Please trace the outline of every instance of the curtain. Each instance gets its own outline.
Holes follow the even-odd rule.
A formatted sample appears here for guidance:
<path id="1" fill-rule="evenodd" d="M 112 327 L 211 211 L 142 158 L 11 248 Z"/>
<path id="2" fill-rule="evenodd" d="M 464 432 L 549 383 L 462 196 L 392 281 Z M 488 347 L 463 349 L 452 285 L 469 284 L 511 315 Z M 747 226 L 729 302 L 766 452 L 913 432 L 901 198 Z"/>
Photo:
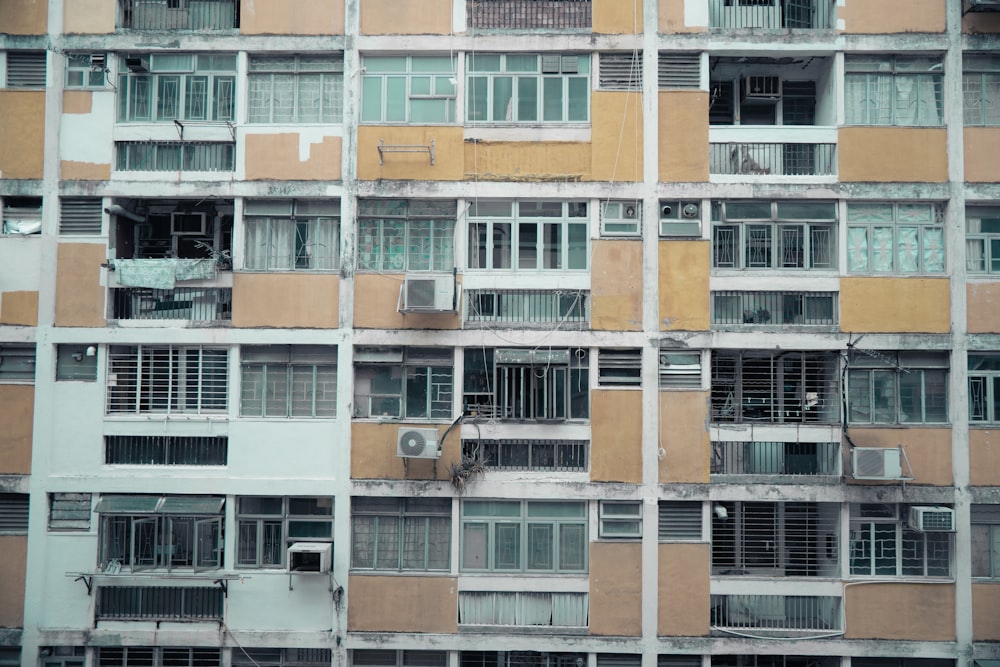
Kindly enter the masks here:
<path id="1" fill-rule="evenodd" d="M 899 227 L 897 232 L 898 240 L 898 271 L 910 273 L 918 271 L 919 266 L 919 258 L 920 248 L 918 230 L 914 227 Z"/>
<path id="2" fill-rule="evenodd" d="M 246 218 L 245 267 L 250 270 L 263 270 L 267 268 L 267 219 Z"/>
<path id="3" fill-rule="evenodd" d="M 925 228 L 923 231 L 923 267 L 925 272 L 941 273 L 944 272 L 944 240 L 943 229 L 934 227 L 936 228 Z"/>
<path id="4" fill-rule="evenodd" d="M 588 625 L 588 606 L 589 599 L 587 593 L 552 593 L 552 625 L 557 626 L 584 627 Z"/>
<path id="5" fill-rule="evenodd" d="M 879 272 L 890 272 L 893 268 L 893 229 L 890 227 L 872 227 L 872 270 Z"/>
<path id="6" fill-rule="evenodd" d="M 966 248 L 967 258 L 966 256 L 967 271 L 978 272 L 982 272 L 986 270 L 985 261 L 985 239 L 966 239 Z"/>
<path id="7" fill-rule="evenodd" d="M 294 242 L 293 234 L 295 234 L 294 223 L 290 220 L 270 219 L 270 227 L 267 268 L 274 270 L 290 270 L 295 267 L 293 254 Z"/>
<path id="8" fill-rule="evenodd" d="M 546 593 L 535 593 L 521 592 L 519 598 L 517 625 L 552 625 L 552 609 L 553 605 L 552 594 Z"/>

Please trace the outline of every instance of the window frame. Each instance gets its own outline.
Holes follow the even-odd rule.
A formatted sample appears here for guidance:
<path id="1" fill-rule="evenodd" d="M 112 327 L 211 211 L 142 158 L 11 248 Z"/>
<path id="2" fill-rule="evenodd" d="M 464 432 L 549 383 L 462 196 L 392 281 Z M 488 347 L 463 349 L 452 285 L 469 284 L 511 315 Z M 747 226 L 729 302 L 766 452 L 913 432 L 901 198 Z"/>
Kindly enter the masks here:
<path id="1" fill-rule="evenodd" d="M 435 421 L 452 419 L 455 388 L 454 355 L 452 348 L 407 346 L 402 348 L 360 349 L 356 351 L 354 369 L 355 384 L 354 391 L 354 417 L 363 419 L 422 420 Z M 417 388 L 415 380 L 424 375 L 426 392 L 422 410 L 411 392 Z M 370 391 L 366 394 L 358 392 L 365 385 L 359 379 L 368 380 Z M 376 411 L 374 400 L 379 401 L 380 409 Z M 396 370 L 400 371 L 399 378 L 392 377 Z M 391 409 L 394 400 L 398 409 Z M 411 398 L 414 410 L 411 415 Z"/>
<path id="2" fill-rule="evenodd" d="M 103 57 L 107 63 L 107 53 L 66 53 L 65 89 L 101 90 L 105 88 L 108 70 L 106 65 L 102 68 L 97 68 L 91 63 L 94 56 Z M 75 81 L 79 75 L 79 82 Z"/>
<path id="3" fill-rule="evenodd" d="M 351 520 L 351 571 L 392 572 L 450 572 L 452 506 L 450 498 L 391 498 L 353 497 L 352 501 Z M 407 564 L 407 550 L 414 545 L 414 540 L 422 544 L 423 557 L 420 565 Z M 359 529 L 366 521 L 370 519 L 368 557 L 362 555 L 364 539 L 359 537 Z M 382 550 L 395 554 L 395 565 L 390 565 L 383 558 Z M 442 544 L 435 540 L 434 524 L 438 525 L 437 536 L 440 541 L 443 532 L 447 537 Z M 395 501 L 395 509 L 388 506 L 390 501 Z M 415 533 L 410 530 L 411 525 L 416 527 Z M 434 551 L 439 552 L 435 558 Z"/>
<path id="4" fill-rule="evenodd" d="M 337 415 L 337 346 L 301 345 L 269 345 L 265 346 L 242 346 L 240 352 L 240 417 L 288 419 L 334 419 Z M 282 386 L 284 391 L 283 410 L 277 405 L 282 396 L 273 396 Z M 309 401 L 309 411 L 301 412 L 302 401 Z M 250 409 L 259 402 L 259 412 Z M 253 374 L 258 374 L 256 382 L 252 382 Z M 278 410 L 271 415 L 270 409 Z M 247 395 L 255 388 L 253 395 Z M 296 405 L 301 407 L 296 413 Z"/>
<path id="5" fill-rule="evenodd" d="M 37 354 L 35 344 L 2 343 L 0 347 L 0 384 L 31 384 L 35 383 L 36 362 Z"/>
<path id="6" fill-rule="evenodd" d="M 988 54 L 971 54 L 964 54 L 962 74 L 963 108 L 963 124 L 967 127 L 988 127 L 1000 125 L 1000 60 Z"/>
<path id="7" fill-rule="evenodd" d="M 967 207 L 965 215 L 966 270 L 977 277 L 985 277 L 1000 276 L 1000 207 Z M 989 231 L 983 231 L 984 222 L 988 222 Z M 978 243 L 982 247 L 977 251 L 972 250 Z M 975 255 L 979 256 L 978 261 Z"/>
<path id="8" fill-rule="evenodd" d="M 362 67 L 361 96 L 359 100 L 360 125 L 381 124 L 446 125 L 456 123 L 457 75 L 457 61 L 455 55 L 423 55 L 362 55 L 361 61 Z M 444 118 L 428 120 L 414 118 L 414 103 L 422 101 L 444 102 Z M 377 64 L 400 58 L 404 58 L 403 69 L 380 69 Z M 416 91 L 414 84 L 424 78 L 428 79 L 427 92 Z M 433 70 L 432 63 L 443 60 L 450 60 L 450 67 Z M 377 114 L 373 114 L 373 100 L 376 93 L 378 97 L 379 109 Z M 397 86 L 402 78 L 403 89 L 389 92 L 390 84 Z M 390 96 L 402 93 L 403 99 L 394 101 Z M 416 65 L 428 67 L 426 71 Z M 402 111 L 402 118 L 396 115 Z"/>
<path id="9" fill-rule="evenodd" d="M 935 577 L 950 578 L 954 576 L 954 564 L 955 558 L 953 533 L 939 532 L 922 532 L 909 529 L 907 522 L 908 506 L 892 504 L 864 504 L 852 503 L 850 509 L 849 576 L 853 578 L 878 577 Z M 943 540 L 947 555 L 947 572 L 930 573 L 931 549 L 935 540 Z M 876 528 L 880 526 L 892 528 L 892 534 L 883 529 L 881 540 L 890 542 L 876 550 L 871 548 L 879 538 Z M 918 559 L 921 572 L 907 571 L 904 562 L 908 557 Z M 859 558 L 868 563 L 864 568 L 855 565 Z M 890 565 L 884 563 L 880 566 L 879 562 L 891 557 L 894 562 Z M 915 549 L 919 549 L 920 553 L 916 554 Z M 876 551 L 883 555 L 879 557 Z"/>
<path id="10" fill-rule="evenodd" d="M 525 126 L 565 125 L 570 126 L 585 125 L 591 123 L 591 53 L 502 53 L 469 53 L 466 59 L 466 123 L 470 125 Z M 503 105 L 505 118 L 497 118 L 498 110 L 496 97 L 500 81 L 509 80 L 507 104 Z M 559 82 L 558 118 L 547 117 L 553 109 L 546 95 L 548 86 L 555 86 L 555 82 Z M 530 97 L 522 104 L 522 96 L 532 87 L 529 82 L 534 82 L 534 105 L 530 104 Z M 528 69 L 527 62 L 510 64 L 509 58 L 522 60 L 535 57 L 534 68 Z M 481 96 L 477 92 L 477 87 L 485 87 L 484 109 L 480 111 L 477 105 Z M 582 93 L 584 98 L 574 104 L 571 98 Z M 496 65 L 487 65 L 494 58 L 499 58 Z M 582 102 L 582 113 L 574 107 Z M 553 65 L 553 58 L 558 58 L 558 65 Z"/>
<path id="11" fill-rule="evenodd" d="M 297 125 L 312 124 L 339 125 L 343 123 L 344 77 L 343 53 L 304 56 L 299 54 L 251 54 L 248 58 L 246 123 L 268 125 L 293 124 Z M 312 76 L 319 76 L 319 87 L 315 97 L 320 105 L 317 120 L 302 120 L 304 103 L 302 99 L 304 79 Z M 274 120 L 278 103 L 277 96 L 282 93 L 288 95 L 292 105 L 291 115 L 288 119 Z M 276 90 L 277 78 L 282 75 L 291 77 L 291 91 Z M 266 107 L 267 120 L 255 116 L 255 106 Z M 278 68 L 275 64 L 282 61 L 290 62 L 292 66 L 290 70 Z M 254 100 L 256 94 L 266 96 L 266 100 Z M 316 68 L 304 67 L 309 60 Z M 329 112 L 322 104 L 329 101 Z M 261 87 L 267 81 L 267 92 Z"/>
<path id="12" fill-rule="evenodd" d="M 246 200 L 243 212 L 244 244 L 243 272 L 334 272 L 340 270 L 341 212 L 339 199 L 319 200 Z M 313 247 L 322 247 L 324 238 L 332 246 L 324 253 L 315 251 Z M 253 247 L 255 235 L 259 240 L 258 247 Z M 254 227 L 264 228 L 255 234 Z"/>
<path id="13" fill-rule="evenodd" d="M 712 202 L 712 271 L 838 271 L 838 227 L 839 213 L 834 201 L 775 200 L 750 202 L 734 200 Z M 785 211 L 786 207 L 796 206 L 815 207 L 815 214 L 801 217 Z M 821 250 L 817 250 L 821 232 L 827 235 L 826 259 L 817 261 Z M 797 244 L 786 247 L 786 232 L 798 229 Z M 740 215 L 737 206 L 761 207 L 756 215 Z M 757 254 L 764 253 L 766 261 L 752 259 L 754 246 L 759 246 Z M 822 217 L 820 207 L 829 207 L 833 217 Z M 724 260 L 723 247 L 728 247 L 729 261 Z M 784 259 L 791 253 L 796 262 L 790 263 Z M 762 209 L 764 205 L 769 206 L 769 214 Z M 729 239 L 722 239 L 724 232 L 728 232 Z M 788 238 L 787 242 L 793 242 L 796 238 Z"/>
<path id="14" fill-rule="evenodd" d="M 605 540 L 641 540 L 643 531 L 643 501 L 600 500 L 598 511 L 598 538 Z"/>
<path id="15" fill-rule="evenodd" d="M 42 226 L 43 198 L 37 197 L 0 196 L 0 235 L 7 236 L 36 236 L 41 234 Z"/>
<path id="16" fill-rule="evenodd" d="M 238 73 L 236 54 L 194 53 L 161 54 L 157 53 L 121 54 L 119 59 L 117 123 L 167 123 L 175 121 L 233 123 L 237 121 L 239 93 L 237 89 Z M 144 58 L 148 61 L 147 71 L 141 72 L 130 71 L 125 58 Z M 219 66 L 218 62 L 225 58 L 232 58 L 232 67 Z M 168 62 L 171 58 L 178 61 L 158 66 L 157 60 Z M 190 58 L 190 64 L 184 65 L 179 60 L 185 57 Z M 146 87 L 146 91 L 135 90 L 141 86 Z M 203 67 L 202 58 L 207 60 Z M 171 84 L 176 86 L 171 92 Z"/>
<path id="17" fill-rule="evenodd" d="M 1000 354 L 987 352 L 969 351 L 967 359 L 968 371 L 967 375 L 969 403 L 969 417 L 970 425 L 984 425 L 1000 423 Z M 986 364 L 988 368 L 975 368 L 980 364 Z"/>
<path id="18" fill-rule="evenodd" d="M 591 250 L 589 202 L 576 200 L 545 201 L 541 200 L 520 199 L 516 200 L 481 200 L 470 203 L 466 216 L 467 239 L 465 269 L 469 271 L 536 272 L 560 271 L 564 273 L 589 272 Z M 496 239 L 505 235 L 507 240 L 497 245 Z"/>
<path id="19" fill-rule="evenodd" d="M 110 416 L 183 414 L 208 416 L 228 413 L 229 404 L 229 348 L 212 346 L 186 345 L 142 345 L 112 345 L 108 347 L 105 414 Z M 196 353 L 196 377 L 193 384 L 188 375 L 191 353 Z M 154 364 L 166 370 L 166 385 L 152 386 L 157 381 L 163 382 L 163 370 L 150 371 Z M 212 374 L 206 374 L 206 360 L 208 354 L 215 358 L 207 368 Z M 123 373 L 132 383 L 119 382 Z M 194 389 L 193 397 L 188 395 L 192 385 Z"/>
<path id="20" fill-rule="evenodd" d="M 853 353 L 849 359 L 846 374 L 847 386 L 845 394 L 848 423 L 855 425 L 865 424 L 914 425 L 945 425 L 950 423 L 948 411 L 949 390 L 948 386 L 950 369 L 948 354 L 935 352 L 911 353 L 906 352 L 880 351 L 878 359 L 859 353 Z M 929 392 L 935 385 L 928 385 L 928 373 L 940 373 L 940 379 L 936 386 L 940 387 L 939 402 L 944 417 L 940 420 L 928 419 L 929 401 Z M 906 389 L 918 389 L 920 419 L 913 420 L 903 409 Z M 902 380 L 908 377 L 911 384 L 915 378 L 920 378 L 919 387 L 903 387 Z M 857 415 L 863 415 L 866 407 L 870 419 L 859 419 Z M 893 403 L 889 406 L 885 400 L 889 400 Z"/>
<path id="21" fill-rule="evenodd" d="M 287 548 L 297 542 L 334 542 L 333 524 L 335 517 L 335 502 L 333 496 L 261 496 L 243 495 L 236 498 L 236 555 L 234 565 L 236 569 L 285 569 L 287 565 Z M 329 534 L 317 535 L 292 535 L 293 524 L 314 524 L 329 523 Z M 242 503 L 247 500 L 281 502 L 281 509 L 277 512 L 253 511 L 245 510 Z M 294 501 L 313 501 L 318 510 L 329 504 L 329 513 L 294 513 Z M 272 562 L 265 557 L 269 539 L 275 541 L 269 546 L 278 548 L 278 562 Z M 253 556 L 252 561 L 246 557 L 248 545 L 244 541 L 253 539 Z M 244 527 L 253 525 L 253 537 L 244 534 Z M 268 535 L 266 530 L 276 528 L 279 532 Z"/>
<path id="22" fill-rule="evenodd" d="M 845 96 L 845 126 L 878 126 L 943 127 L 945 123 L 943 56 L 922 54 L 906 55 L 866 54 L 846 57 L 844 78 Z M 930 93 L 934 98 L 937 120 L 929 122 L 921 118 L 921 110 L 930 103 L 921 104 L 917 99 L 917 113 L 911 122 L 900 122 L 899 111 L 900 100 L 895 77 L 917 77 L 914 83 L 918 96 L 928 93 L 921 89 L 930 84 Z M 878 99 L 873 100 L 873 90 L 877 90 L 885 85 L 880 79 L 889 78 L 891 85 L 891 96 L 888 101 L 889 109 L 880 108 Z M 864 86 L 863 97 L 857 102 L 865 107 L 859 111 L 852 111 L 850 101 L 852 88 L 860 84 Z M 926 71 L 919 71 L 910 67 L 918 66 L 921 62 L 934 60 L 938 61 L 929 65 Z"/>
<path id="23" fill-rule="evenodd" d="M 971 515 L 971 532 L 972 576 L 974 580 L 993 579 L 1000 579 L 1000 506 L 994 505 L 973 505 Z M 981 569 L 984 564 L 989 572 L 983 574 Z M 986 553 L 979 553 L 984 549 Z"/>
<path id="24" fill-rule="evenodd" d="M 455 238 L 458 211 L 457 200 L 405 199 L 372 199 L 359 199 L 357 214 L 357 272 L 453 272 L 457 265 Z"/>
<path id="25" fill-rule="evenodd" d="M 948 268 L 943 204 L 934 202 L 848 202 L 846 219 L 847 235 L 847 270 L 848 274 L 871 275 L 945 275 Z M 901 235 L 901 230 L 915 228 L 917 250 L 911 253 L 917 266 L 912 270 L 901 269 L 899 254 L 905 242 Z M 876 245 L 878 235 L 885 233 L 875 231 L 891 229 L 891 252 L 881 251 L 881 256 L 890 258 L 891 266 L 887 269 L 875 269 L 880 252 Z M 864 207 L 879 207 L 885 212 L 891 211 L 891 220 L 860 219 L 854 216 L 863 215 Z M 916 210 L 925 209 L 930 211 L 930 217 L 926 220 L 901 220 L 903 211 L 908 209 Z M 940 269 L 928 267 L 927 252 L 936 252 L 940 262 Z M 936 247 L 928 237 L 931 231 L 936 231 L 940 243 Z M 864 231 L 863 245 L 856 237 L 856 233 Z M 854 252 L 864 252 L 863 267 L 861 258 Z M 878 214 L 869 213 L 866 217 L 871 218 Z"/>

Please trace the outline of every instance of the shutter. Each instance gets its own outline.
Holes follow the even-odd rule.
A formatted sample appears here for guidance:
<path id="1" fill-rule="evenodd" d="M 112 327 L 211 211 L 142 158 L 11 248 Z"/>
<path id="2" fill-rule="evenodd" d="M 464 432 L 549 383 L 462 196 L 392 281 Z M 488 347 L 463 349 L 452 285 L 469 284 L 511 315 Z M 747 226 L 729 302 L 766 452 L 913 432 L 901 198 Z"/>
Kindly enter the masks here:
<path id="1" fill-rule="evenodd" d="M 7 52 L 7 75 L 6 84 L 8 88 L 27 87 L 37 87 L 44 88 L 46 83 L 46 51 L 16 52 Z"/>
<path id="2" fill-rule="evenodd" d="M 982 504 L 971 506 L 971 523 L 977 523 L 1000 524 L 1000 505 L 993 505 Z"/>
<path id="3" fill-rule="evenodd" d="M 65 235 L 99 235 L 102 230 L 102 198 L 79 198 L 65 197 L 60 199 L 60 220 L 59 233 Z"/>
<path id="4" fill-rule="evenodd" d="M 541 69 L 542 73 L 559 73 L 562 57 L 558 55 L 543 55 L 541 59 Z"/>
<path id="5" fill-rule="evenodd" d="M 598 358 L 599 364 L 599 383 L 604 386 L 637 386 L 641 384 L 642 349 L 613 349 L 601 348 Z"/>
<path id="6" fill-rule="evenodd" d="M 658 85 L 660 89 L 667 88 L 697 89 L 700 87 L 701 53 L 695 52 L 693 53 L 660 53 L 658 65 Z"/>
<path id="7" fill-rule="evenodd" d="M 605 90 L 641 90 L 642 84 L 642 54 L 637 52 L 631 53 L 600 53 L 599 58 L 599 88 Z"/>
<path id="8" fill-rule="evenodd" d="M 660 388 L 675 387 L 701 388 L 701 358 L 699 352 L 674 352 L 660 351 L 659 356 L 659 384 Z"/>
<path id="9" fill-rule="evenodd" d="M 29 499 L 28 494 L 0 494 L 0 534 L 26 534 L 28 529 Z"/>
<path id="10" fill-rule="evenodd" d="M 660 501 L 658 511 L 658 536 L 660 541 L 679 540 L 700 540 L 702 536 L 702 504 L 697 501 Z"/>
<path id="11" fill-rule="evenodd" d="M 641 656 L 630 654 L 598 654 L 597 659 L 597 667 L 640 667 L 641 663 Z"/>
<path id="12" fill-rule="evenodd" d="M 91 515 L 91 493 L 53 493 L 50 497 L 49 529 L 62 530 L 89 530 Z"/>
<path id="13" fill-rule="evenodd" d="M 701 667 L 702 661 L 700 655 L 659 655 L 657 662 L 657 667 Z"/>

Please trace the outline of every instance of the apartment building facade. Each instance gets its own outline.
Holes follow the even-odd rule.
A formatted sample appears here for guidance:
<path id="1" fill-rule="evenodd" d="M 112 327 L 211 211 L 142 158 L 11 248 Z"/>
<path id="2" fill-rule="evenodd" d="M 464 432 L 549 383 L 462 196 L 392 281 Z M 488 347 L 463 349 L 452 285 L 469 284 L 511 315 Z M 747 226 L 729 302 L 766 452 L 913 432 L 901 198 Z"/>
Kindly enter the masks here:
<path id="1" fill-rule="evenodd" d="M 1000 2 L 982 0 L 0 0 L 0 664 L 4 667 L 877 667 L 1000 665 L 1000 268 L 1000 55 Z"/>

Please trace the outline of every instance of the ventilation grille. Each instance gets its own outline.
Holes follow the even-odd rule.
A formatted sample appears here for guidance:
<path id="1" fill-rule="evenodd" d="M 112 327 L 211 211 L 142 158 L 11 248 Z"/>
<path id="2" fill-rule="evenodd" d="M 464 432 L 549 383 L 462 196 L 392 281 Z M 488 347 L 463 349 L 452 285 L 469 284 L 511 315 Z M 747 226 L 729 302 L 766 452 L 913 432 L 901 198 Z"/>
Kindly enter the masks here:
<path id="1" fill-rule="evenodd" d="M 696 52 L 692 53 L 674 54 L 660 53 L 658 65 L 658 86 L 662 89 L 667 88 L 698 89 L 700 86 L 701 54 Z"/>
<path id="2" fill-rule="evenodd" d="M 28 529 L 28 518 L 29 498 L 28 494 L 0 494 L 0 534 L 26 534 Z"/>
<path id="3" fill-rule="evenodd" d="M 7 52 L 7 76 L 6 83 L 8 88 L 25 87 L 44 87 L 46 82 L 46 55 L 44 51 L 37 52 Z"/>
<path id="4" fill-rule="evenodd" d="M 601 53 L 599 57 L 599 88 L 603 90 L 641 90 L 642 84 L 642 53 Z"/>
<path id="5" fill-rule="evenodd" d="M 700 540 L 702 533 L 702 506 L 700 502 L 682 501 L 660 501 L 658 509 L 658 537 L 660 541 L 681 540 Z"/>
<path id="6" fill-rule="evenodd" d="M 65 235 L 100 235 L 102 228 L 102 200 L 98 198 L 61 198 L 60 203 L 60 222 L 59 233 Z"/>

